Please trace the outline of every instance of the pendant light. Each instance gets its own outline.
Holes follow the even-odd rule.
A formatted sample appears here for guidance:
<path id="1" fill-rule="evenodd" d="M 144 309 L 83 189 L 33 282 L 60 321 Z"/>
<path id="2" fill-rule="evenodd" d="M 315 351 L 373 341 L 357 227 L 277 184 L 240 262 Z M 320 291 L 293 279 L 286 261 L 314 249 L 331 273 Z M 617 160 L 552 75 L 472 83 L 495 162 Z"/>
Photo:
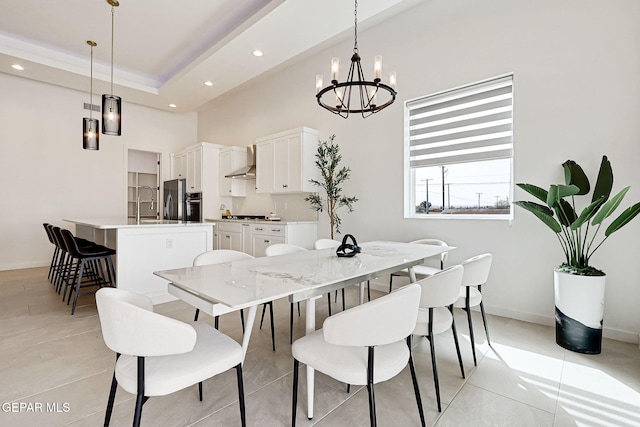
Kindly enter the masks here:
<path id="1" fill-rule="evenodd" d="M 106 0 L 109 5 L 111 5 L 111 13 L 112 17 L 111 21 L 112 25 L 111 40 L 111 90 L 110 94 L 102 94 L 102 133 L 108 135 L 121 136 L 121 98 L 117 96 L 113 95 L 113 68 L 114 24 L 115 7 L 119 6 L 118 0 Z"/>
<path id="2" fill-rule="evenodd" d="M 331 84 L 323 88 L 323 75 L 316 75 L 316 96 L 318 104 L 322 107 L 344 118 L 348 117 L 350 113 L 360 113 L 362 117 L 366 117 L 383 109 L 392 104 L 396 98 L 396 72 L 391 72 L 389 78 L 390 83 L 387 85 L 381 82 L 382 62 L 382 57 L 377 55 L 374 59 L 374 81 L 365 81 L 358 49 L 357 4 L 356 0 L 354 15 L 354 45 L 350 68 L 348 73 L 347 80 L 343 82 L 338 82 L 339 58 L 331 58 Z"/>
<path id="3" fill-rule="evenodd" d="M 93 49 L 97 44 L 90 40 L 86 42 L 90 47 L 91 55 L 90 65 L 90 98 L 89 109 L 90 113 L 89 118 L 83 118 L 83 149 L 92 150 L 99 150 L 99 123 L 98 119 L 92 119 L 93 106 L 92 102 L 93 90 L 92 81 L 93 83 Z"/>

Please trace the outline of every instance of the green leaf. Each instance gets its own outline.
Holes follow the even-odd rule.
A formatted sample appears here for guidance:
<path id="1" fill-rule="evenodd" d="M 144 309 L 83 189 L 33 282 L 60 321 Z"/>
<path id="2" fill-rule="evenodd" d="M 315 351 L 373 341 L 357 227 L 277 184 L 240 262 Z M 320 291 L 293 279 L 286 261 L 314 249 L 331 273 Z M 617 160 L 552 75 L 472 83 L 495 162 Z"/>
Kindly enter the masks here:
<path id="1" fill-rule="evenodd" d="M 563 226 L 568 227 L 575 221 L 578 217 L 570 203 L 563 199 L 560 199 L 558 204 L 553 207 L 560 222 Z"/>
<path id="2" fill-rule="evenodd" d="M 553 212 L 548 207 L 533 202 L 525 201 L 518 201 L 513 203 L 521 207 L 526 210 L 532 213 L 556 233 L 560 233 L 562 229 L 560 224 L 553 218 Z"/>
<path id="3" fill-rule="evenodd" d="M 592 201 L 594 201 L 603 196 L 608 200 L 613 186 L 613 174 L 611 165 L 606 156 L 603 156 L 601 164 L 593 194 Z"/>
<path id="4" fill-rule="evenodd" d="M 624 210 L 609 226 L 605 232 L 605 236 L 609 236 L 632 220 L 634 218 L 640 213 L 640 202 Z"/>
<path id="5" fill-rule="evenodd" d="M 547 202 L 548 191 L 541 188 L 537 186 L 531 184 L 521 183 L 515 184 L 528 193 L 532 195 L 542 202 Z"/>
<path id="6" fill-rule="evenodd" d="M 551 209 L 557 202 L 565 197 L 576 195 L 581 190 L 575 185 L 551 185 L 548 193 L 546 202 Z"/>
<path id="7" fill-rule="evenodd" d="M 630 190 L 630 185 L 624 188 L 617 194 L 605 203 L 593 219 L 592 225 L 597 225 L 601 223 L 605 219 L 612 215 L 613 213 L 621 203 L 626 194 Z"/>
<path id="8" fill-rule="evenodd" d="M 570 227 L 572 231 L 573 230 L 579 229 L 584 223 L 589 221 L 596 213 L 601 205 L 605 202 L 605 198 L 602 197 L 589 205 L 585 208 L 577 219 L 571 223 Z"/>
<path id="9" fill-rule="evenodd" d="M 562 164 L 565 174 L 565 183 L 568 185 L 573 185 L 577 186 L 580 190 L 575 194 L 579 195 L 583 195 L 587 194 L 590 190 L 590 186 L 589 181 L 586 175 L 583 170 L 574 160 L 568 160 Z"/>

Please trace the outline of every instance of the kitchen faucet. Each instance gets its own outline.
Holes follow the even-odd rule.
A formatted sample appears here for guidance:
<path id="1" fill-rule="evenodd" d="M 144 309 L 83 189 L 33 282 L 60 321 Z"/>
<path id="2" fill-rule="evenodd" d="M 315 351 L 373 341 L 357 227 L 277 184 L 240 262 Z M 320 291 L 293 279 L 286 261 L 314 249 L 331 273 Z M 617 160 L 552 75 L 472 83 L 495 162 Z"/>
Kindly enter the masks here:
<path id="1" fill-rule="evenodd" d="M 137 188 L 136 211 L 137 215 L 136 220 L 137 220 L 137 224 L 140 224 L 140 203 L 143 202 L 147 202 L 149 201 L 141 200 L 140 197 L 140 190 L 145 188 L 150 190 L 151 192 L 151 196 L 150 203 L 151 201 L 150 210 L 153 210 L 154 206 L 154 190 L 152 187 L 148 186 L 144 185 L 146 186 L 140 186 Z"/>

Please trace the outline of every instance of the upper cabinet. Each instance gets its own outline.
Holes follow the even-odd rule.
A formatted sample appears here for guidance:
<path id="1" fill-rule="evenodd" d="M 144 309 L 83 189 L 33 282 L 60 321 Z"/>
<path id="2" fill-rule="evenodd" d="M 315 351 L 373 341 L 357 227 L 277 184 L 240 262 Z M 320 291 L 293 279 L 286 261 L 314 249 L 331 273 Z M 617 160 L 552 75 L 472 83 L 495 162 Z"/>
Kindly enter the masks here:
<path id="1" fill-rule="evenodd" d="M 256 193 L 289 193 L 312 192 L 317 190 L 308 180 L 317 179 L 318 173 L 315 163 L 315 157 L 318 141 L 318 131 L 305 126 L 265 137 L 256 140 L 257 158 Z"/>
<path id="2" fill-rule="evenodd" d="M 232 146 L 223 148 L 220 152 L 220 168 L 219 166 L 220 176 L 219 180 L 220 184 L 220 196 L 224 197 L 225 196 L 242 197 L 246 196 L 246 191 L 247 181 L 240 179 L 225 178 L 225 176 L 247 165 L 247 149 L 245 148 Z"/>
<path id="3" fill-rule="evenodd" d="M 186 153 L 181 153 L 172 156 L 171 163 L 171 179 L 186 179 L 187 169 L 187 157 Z"/>

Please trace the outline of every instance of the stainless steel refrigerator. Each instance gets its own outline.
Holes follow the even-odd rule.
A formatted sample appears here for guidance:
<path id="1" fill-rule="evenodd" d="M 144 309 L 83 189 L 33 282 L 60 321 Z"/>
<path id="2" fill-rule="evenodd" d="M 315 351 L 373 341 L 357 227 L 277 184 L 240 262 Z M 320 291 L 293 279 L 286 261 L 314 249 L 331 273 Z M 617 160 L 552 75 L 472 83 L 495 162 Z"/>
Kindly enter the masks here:
<path id="1" fill-rule="evenodd" d="M 184 205 L 186 189 L 186 179 L 175 179 L 164 182 L 164 199 L 163 210 L 164 214 L 163 216 L 165 220 L 184 220 Z"/>

